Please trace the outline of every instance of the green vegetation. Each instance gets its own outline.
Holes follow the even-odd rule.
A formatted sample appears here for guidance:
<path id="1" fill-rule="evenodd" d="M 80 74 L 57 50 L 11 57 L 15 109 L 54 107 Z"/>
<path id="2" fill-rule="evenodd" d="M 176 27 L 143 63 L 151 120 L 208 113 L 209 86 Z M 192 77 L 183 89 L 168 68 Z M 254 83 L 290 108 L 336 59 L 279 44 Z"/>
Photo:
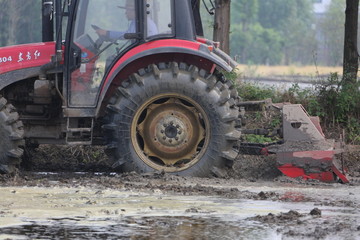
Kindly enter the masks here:
<path id="1" fill-rule="evenodd" d="M 241 97 L 244 101 L 248 101 L 261 100 L 269 98 L 273 99 L 273 102 L 277 97 L 278 93 L 277 93 L 275 88 L 273 87 L 264 87 L 256 84 L 248 83 L 240 83 L 238 87 L 238 92 Z"/>
<path id="2" fill-rule="evenodd" d="M 313 61 L 312 52 L 316 50 L 315 29 L 312 28 L 315 22 L 312 6 L 313 1 L 309 0 L 298 1 L 278 0 L 255 0 L 251 1 L 245 0 L 232 1 L 232 13 L 231 54 L 235 56 L 239 56 L 239 62 L 245 64 L 251 63 L 258 64 L 267 64 L 272 65 L 297 63 L 308 64 Z"/>
<path id="3" fill-rule="evenodd" d="M 326 126 L 334 128 L 340 126 L 346 130 L 346 139 L 351 142 L 360 143 L 360 125 L 359 121 L 360 117 L 360 93 L 359 88 L 360 86 L 359 81 L 351 84 L 348 83 L 344 84 L 345 80 L 336 74 L 332 74 L 325 83 L 322 84 L 317 87 L 317 104 L 313 103 L 312 106 L 323 119 Z"/>
<path id="4" fill-rule="evenodd" d="M 263 136 L 261 135 L 248 134 L 244 136 L 244 138 L 245 142 L 254 143 L 259 143 L 263 144 L 275 142 L 274 141 L 272 138 Z"/>
<path id="5" fill-rule="evenodd" d="M 320 14 L 314 13 L 314 0 L 289 1 L 289 0 L 237 0 L 231 2 L 231 26 L 230 45 L 231 55 L 237 58 L 238 62 L 242 64 L 271 65 L 311 65 L 315 64 L 329 66 L 342 66 L 343 56 L 345 12 L 346 1 L 342 0 L 332 0 L 330 4 L 326 7 L 326 12 Z M 360 45 L 360 39 L 357 44 Z"/>

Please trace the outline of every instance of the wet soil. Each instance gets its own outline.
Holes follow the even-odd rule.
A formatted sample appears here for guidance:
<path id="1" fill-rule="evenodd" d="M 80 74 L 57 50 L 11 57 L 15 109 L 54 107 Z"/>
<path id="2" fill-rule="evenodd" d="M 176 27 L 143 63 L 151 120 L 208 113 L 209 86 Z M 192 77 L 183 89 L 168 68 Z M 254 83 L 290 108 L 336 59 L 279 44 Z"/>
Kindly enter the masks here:
<path id="1" fill-rule="evenodd" d="M 274 157 L 240 155 L 235 162 L 233 169 L 229 169 L 221 178 L 199 178 L 183 177 L 157 172 L 148 174 L 126 173 L 115 173 L 100 149 L 51 146 L 42 146 L 32 152 L 32 161 L 17 174 L 10 176 L 0 176 L 0 239 L 92 239 L 96 238 L 113 239 L 296 239 L 360 239 L 360 182 L 358 154 L 344 154 L 349 172 L 350 184 L 324 183 L 314 180 L 292 179 L 285 177 L 276 169 Z"/>

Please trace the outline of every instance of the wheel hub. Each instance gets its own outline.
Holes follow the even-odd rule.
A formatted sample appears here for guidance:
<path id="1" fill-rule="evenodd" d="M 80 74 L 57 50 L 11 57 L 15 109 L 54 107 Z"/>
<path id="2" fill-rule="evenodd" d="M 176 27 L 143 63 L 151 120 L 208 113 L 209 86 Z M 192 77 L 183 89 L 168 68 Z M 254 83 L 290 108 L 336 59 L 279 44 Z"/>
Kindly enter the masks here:
<path id="1" fill-rule="evenodd" d="M 187 131 L 186 124 L 187 119 L 182 119 L 181 113 L 177 112 L 177 113 L 172 112 L 170 113 L 166 112 L 160 116 L 160 121 L 156 124 L 155 129 L 155 138 L 160 144 L 165 146 L 174 147 L 179 146 L 187 142 L 189 132 Z"/>
<path id="2" fill-rule="evenodd" d="M 139 116 L 143 116 L 143 118 L 137 120 L 136 128 L 137 136 L 136 141 L 138 153 L 147 164 L 156 169 L 161 170 L 165 168 L 177 167 L 178 168 L 185 163 L 195 164 L 199 158 L 198 156 L 201 149 L 200 143 L 205 140 L 206 134 L 203 116 L 198 107 L 180 98 L 174 96 L 172 97 L 165 97 L 151 101 L 140 110 Z"/>
<path id="3" fill-rule="evenodd" d="M 166 130 L 165 128 L 165 133 L 166 137 L 171 138 L 177 138 L 176 140 L 177 140 L 179 139 L 176 137 L 179 132 L 177 131 L 177 127 L 175 127 L 171 125 L 172 126 L 166 126 L 165 124 Z M 162 132 L 164 132 L 163 130 Z"/>

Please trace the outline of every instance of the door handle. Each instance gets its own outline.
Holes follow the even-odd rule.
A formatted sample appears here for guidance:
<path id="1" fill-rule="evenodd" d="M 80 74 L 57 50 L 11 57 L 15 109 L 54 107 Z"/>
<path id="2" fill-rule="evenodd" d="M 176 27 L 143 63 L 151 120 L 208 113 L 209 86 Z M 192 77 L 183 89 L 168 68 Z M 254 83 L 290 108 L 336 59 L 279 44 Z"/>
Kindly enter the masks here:
<path id="1" fill-rule="evenodd" d="M 80 67 L 81 65 L 81 50 L 74 50 L 73 53 L 73 61 L 75 69 Z"/>

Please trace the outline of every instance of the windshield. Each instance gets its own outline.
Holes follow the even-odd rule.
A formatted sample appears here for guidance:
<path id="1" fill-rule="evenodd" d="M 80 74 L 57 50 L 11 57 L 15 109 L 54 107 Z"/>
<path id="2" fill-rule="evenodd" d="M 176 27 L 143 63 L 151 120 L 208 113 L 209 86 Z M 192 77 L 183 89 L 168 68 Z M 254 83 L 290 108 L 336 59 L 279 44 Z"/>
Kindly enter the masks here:
<path id="1" fill-rule="evenodd" d="M 98 90 L 107 70 L 117 55 L 122 54 L 120 53 L 135 41 L 133 40 L 127 40 L 123 37 L 125 33 L 132 33 L 136 32 L 135 9 L 135 0 L 80 0 L 78 5 L 73 34 L 73 43 L 81 49 L 81 64 L 80 68 L 71 73 L 70 105 L 83 106 L 91 106 L 95 104 Z"/>

